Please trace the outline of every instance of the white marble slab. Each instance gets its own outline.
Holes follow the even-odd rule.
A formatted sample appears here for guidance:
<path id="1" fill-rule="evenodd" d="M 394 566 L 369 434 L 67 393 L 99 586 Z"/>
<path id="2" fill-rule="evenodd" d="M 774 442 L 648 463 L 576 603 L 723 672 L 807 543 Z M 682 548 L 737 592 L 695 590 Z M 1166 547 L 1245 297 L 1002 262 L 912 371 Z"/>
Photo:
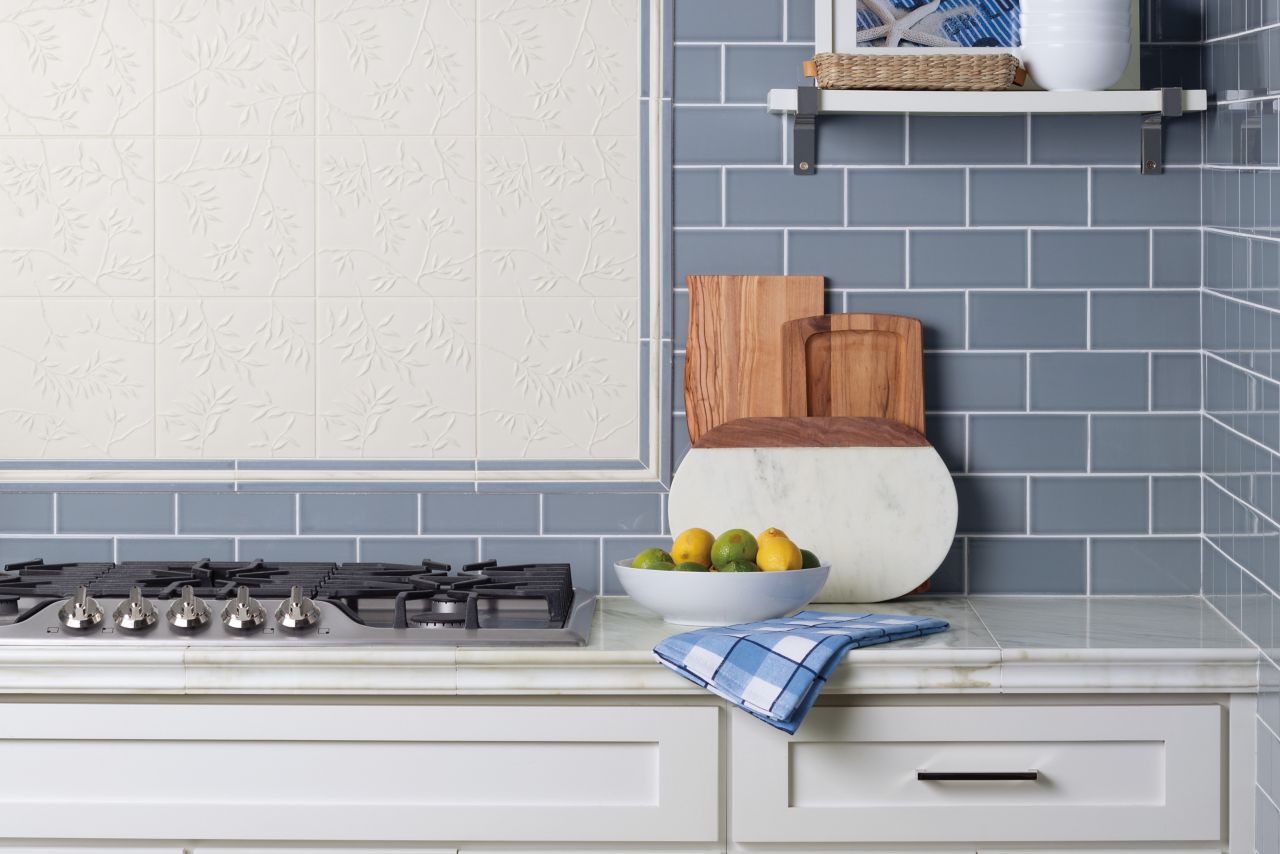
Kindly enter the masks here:
<path id="1" fill-rule="evenodd" d="M 957 501 L 954 485 L 944 462 L 932 447 L 857 447 L 853 448 L 747 448 L 695 449 L 687 454 L 674 477 L 668 502 L 669 524 L 674 533 L 698 526 L 717 533 L 734 528 L 758 530 L 776 526 L 831 565 L 831 574 L 816 602 L 880 602 L 910 593 L 933 574 L 952 546 L 957 520 Z"/>

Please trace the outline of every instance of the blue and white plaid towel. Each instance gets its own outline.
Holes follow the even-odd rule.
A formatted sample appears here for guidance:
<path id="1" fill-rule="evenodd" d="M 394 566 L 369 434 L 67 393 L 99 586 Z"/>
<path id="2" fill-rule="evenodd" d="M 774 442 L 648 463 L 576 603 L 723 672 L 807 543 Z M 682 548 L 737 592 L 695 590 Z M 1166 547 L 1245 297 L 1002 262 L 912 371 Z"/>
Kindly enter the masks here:
<path id="1" fill-rule="evenodd" d="M 671 669 L 779 729 L 794 733 L 812 706 L 829 675 L 848 650 L 940 632 L 950 627 L 948 622 L 936 618 L 873 614 L 840 614 L 804 610 L 791 617 L 731 626 L 700 629 L 666 638 L 653 649 L 657 660 Z"/>

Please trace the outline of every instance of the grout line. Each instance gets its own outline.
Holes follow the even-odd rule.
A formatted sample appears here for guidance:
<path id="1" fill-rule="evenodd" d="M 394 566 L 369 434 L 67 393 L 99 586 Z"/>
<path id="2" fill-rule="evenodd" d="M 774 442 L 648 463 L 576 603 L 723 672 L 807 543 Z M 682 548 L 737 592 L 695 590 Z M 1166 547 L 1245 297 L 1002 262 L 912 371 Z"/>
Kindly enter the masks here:
<path id="1" fill-rule="evenodd" d="M 301 536 L 301 493 L 295 493 L 294 498 L 294 520 L 295 528 L 294 535 Z"/>
<path id="2" fill-rule="evenodd" d="M 1147 535 L 1154 535 L 1154 487 L 1155 477 L 1151 476 L 1147 478 L 1148 518 Z"/>
<path id="3" fill-rule="evenodd" d="M 59 492 L 53 492 L 51 505 L 52 519 L 52 534 L 55 535 L 59 534 Z"/>
<path id="4" fill-rule="evenodd" d="M 420 492 L 416 494 L 416 536 L 423 536 L 423 494 Z"/>
<path id="5" fill-rule="evenodd" d="M 179 493 L 175 492 L 173 496 L 173 533 L 175 536 L 179 534 L 179 520 L 180 516 L 179 497 Z"/>
<path id="6" fill-rule="evenodd" d="M 1085 537 L 1085 596 L 1091 596 L 1093 584 L 1092 549 L 1093 537 Z"/>

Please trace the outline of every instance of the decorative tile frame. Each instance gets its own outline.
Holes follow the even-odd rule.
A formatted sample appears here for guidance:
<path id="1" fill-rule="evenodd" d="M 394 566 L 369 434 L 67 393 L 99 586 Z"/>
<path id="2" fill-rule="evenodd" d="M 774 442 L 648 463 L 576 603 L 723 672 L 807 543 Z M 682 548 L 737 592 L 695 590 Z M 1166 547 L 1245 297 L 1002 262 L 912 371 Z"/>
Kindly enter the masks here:
<path id="1" fill-rule="evenodd" d="M 0 370 L 9 404 L 0 410 L 0 481 L 330 482 L 587 481 L 657 482 L 669 468 L 662 453 L 671 346 L 661 320 L 669 231 L 670 150 L 666 135 L 664 1 L 577 0 L 528 8 L 487 0 L 380 0 L 356 10 L 332 0 L 180 0 L 83 0 L 52 5 L 10 0 L 0 13 L 0 182 Z"/>

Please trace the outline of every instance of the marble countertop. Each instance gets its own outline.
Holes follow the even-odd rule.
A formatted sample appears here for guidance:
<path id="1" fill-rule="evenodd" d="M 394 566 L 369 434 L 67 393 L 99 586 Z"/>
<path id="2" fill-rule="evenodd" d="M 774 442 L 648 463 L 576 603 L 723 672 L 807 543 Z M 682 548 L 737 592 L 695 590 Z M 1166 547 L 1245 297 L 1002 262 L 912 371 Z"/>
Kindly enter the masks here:
<path id="1" fill-rule="evenodd" d="M 624 597 L 600 599 L 590 641 L 585 647 L 500 648 L 309 647 L 171 647 L 50 643 L 32 646 L 0 646 L 0 693 L 310 695 L 577 695 L 657 695 L 714 698 L 655 663 L 650 650 L 660 639 L 679 631 Z M 876 606 L 815 605 L 824 611 L 901 613 L 942 617 L 952 624 L 948 632 L 851 652 L 830 679 L 824 693 L 1051 693 L 1256 692 L 1258 651 L 1200 597 L 1122 598 L 1044 597 L 924 597 Z"/>

